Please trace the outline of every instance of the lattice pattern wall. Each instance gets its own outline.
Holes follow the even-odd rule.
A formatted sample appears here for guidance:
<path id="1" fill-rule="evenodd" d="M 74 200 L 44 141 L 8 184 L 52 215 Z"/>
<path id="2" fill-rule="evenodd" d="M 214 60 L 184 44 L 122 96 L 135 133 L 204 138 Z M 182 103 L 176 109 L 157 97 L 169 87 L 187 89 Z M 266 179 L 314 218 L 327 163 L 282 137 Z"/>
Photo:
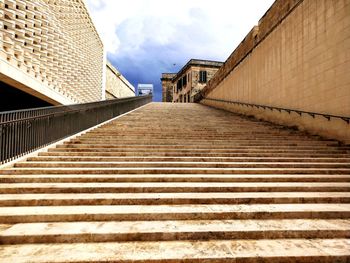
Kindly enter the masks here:
<path id="1" fill-rule="evenodd" d="M 42 82 L 49 89 L 55 91 L 68 98 L 73 102 L 85 102 L 101 100 L 102 96 L 103 45 L 89 16 L 83 0 L 0 0 L 0 59 L 6 61 L 20 70 Z"/>

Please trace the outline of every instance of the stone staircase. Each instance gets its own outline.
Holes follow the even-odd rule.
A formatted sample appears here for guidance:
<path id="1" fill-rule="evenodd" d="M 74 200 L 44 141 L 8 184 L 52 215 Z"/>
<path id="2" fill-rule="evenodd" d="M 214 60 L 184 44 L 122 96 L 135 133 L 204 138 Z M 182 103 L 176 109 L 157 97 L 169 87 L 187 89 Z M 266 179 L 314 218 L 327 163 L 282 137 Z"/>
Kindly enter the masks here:
<path id="1" fill-rule="evenodd" d="M 153 103 L 39 154 L 0 171 L 0 262 L 231 262 L 350 262 L 350 147 L 340 145 L 336 142 L 306 135 L 300 132 L 196 104 L 169 104 Z"/>

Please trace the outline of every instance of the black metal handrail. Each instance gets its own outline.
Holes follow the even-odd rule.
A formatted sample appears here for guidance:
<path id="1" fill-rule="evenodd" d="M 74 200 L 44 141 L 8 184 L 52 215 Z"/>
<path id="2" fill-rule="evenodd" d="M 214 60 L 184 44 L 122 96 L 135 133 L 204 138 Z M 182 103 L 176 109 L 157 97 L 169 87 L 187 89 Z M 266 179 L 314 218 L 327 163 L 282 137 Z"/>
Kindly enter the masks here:
<path id="1" fill-rule="evenodd" d="M 60 106 L 47 107 L 14 111 L 0 112 L 0 164 L 8 162 L 23 155 L 84 130 L 141 106 L 146 104 L 152 101 L 152 95 L 109 100 L 89 103 Z"/>
<path id="2" fill-rule="evenodd" d="M 294 112 L 300 115 L 305 114 L 309 115 L 314 118 L 316 117 L 314 116 L 321 116 L 327 119 L 328 119 L 329 122 L 331 118 L 336 118 L 341 119 L 349 124 L 350 124 L 350 117 L 335 115 L 327 114 L 312 112 L 304 111 L 300 110 L 283 108 L 258 104 L 247 103 L 235 101 L 230 101 L 221 99 L 207 98 L 202 98 L 205 100 L 209 100 L 227 103 L 236 104 L 249 107 L 253 107 L 267 109 L 272 110 L 270 111 L 276 110 L 280 112 L 284 111 L 289 113 Z"/>

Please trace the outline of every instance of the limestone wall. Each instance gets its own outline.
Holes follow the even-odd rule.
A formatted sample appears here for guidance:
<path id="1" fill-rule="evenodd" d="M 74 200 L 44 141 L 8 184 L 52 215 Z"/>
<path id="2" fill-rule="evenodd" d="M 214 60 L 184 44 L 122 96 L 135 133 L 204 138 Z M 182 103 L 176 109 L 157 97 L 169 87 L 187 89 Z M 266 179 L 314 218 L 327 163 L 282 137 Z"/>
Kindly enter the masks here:
<path id="1" fill-rule="evenodd" d="M 172 82 L 173 77 L 177 76 L 176 75 L 176 73 L 162 73 L 161 81 L 162 85 L 162 102 L 172 102 L 173 100 L 173 93 L 174 86 Z"/>
<path id="2" fill-rule="evenodd" d="M 121 73 L 108 62 L 106 66 L 106 99 L 122 98 L 135 96 L 135 89 L 132 84 L 130 84 L 124 76 L 120 74 Z"/>
<path id="3" fill-rule="evenodd" d="M 0 79 L 9 84 L 52 103 L 57 104 L 80 103 L 101 100 L 102 94 L 103 45 L 91 20 L 83 0 L 0 0 Z"/>
<path id="4" fill-rule="evenodd" d="M 260 21 L 258 26 L 254 28 L 231 55 L 223 66 L 205 88 L 203 94 L 204 98 L 212 98 L 259 104 L 322 113 L 345 116 L 350 116 L 350 0 L 277 0 Z M 260 118 L 288 125 L 296 125 L 313 133 L 350 142 L 350 126 L 345 121 L 333 118 L 329 121 L 322 117 L 311 118 L 311 116 L 274 112 L 267 110 L 260 110 L 239 106 L 235 106 L 203 99 L 203 103 L 217 107 L 254 115 Z"/>

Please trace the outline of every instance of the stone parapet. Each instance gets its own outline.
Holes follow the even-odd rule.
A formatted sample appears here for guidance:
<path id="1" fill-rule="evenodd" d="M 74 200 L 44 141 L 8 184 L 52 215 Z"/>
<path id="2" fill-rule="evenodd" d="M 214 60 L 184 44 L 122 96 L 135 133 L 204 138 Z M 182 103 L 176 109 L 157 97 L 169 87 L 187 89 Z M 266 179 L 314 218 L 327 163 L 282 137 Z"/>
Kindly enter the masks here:
<path id="1" fill-rule="evenodd" d="M 251 31 L 226 61 L 224 65 L 209 82 L 198 99 L 212 99 L 262 105 L 287 109 L 331 115 L 343 116 L 346 120 L 350 115 L 350 59 L 349 55 L 350 37 L 350 1 L 317 1 L 311 0 L 291 1 L 277 0 L 259 22 L 258 26 Z M 246 114 L 253 115 L 258 118 L 290 126 L 296 126 L 301 130 L 350 143 L 350 125 L 340 119 L 315 118 L 308 116 L 303 116 L 262 109 L 257 110 L 250 107 L 238 106 L 232 107 L 225 103 L 202 100 L 205 104 Z"/>
<path id="2" fill-rule="evenodd" d="M 111 63 L 107 62 L 106 69 L 106 99 L 120 98 L 129 97 L 135 96 L 135 87 L 116 69 Z"/>
<path id="3" fill-rule="evenodd" d="M 225 62 L 223 66 L 219 69 L 215 76 L 210 80 L 206 86 L 202 91 L 202 96 L 205 97 L 212 90 L 247 56 L 258 45 L 259 45 L 262 40 L 264 40 L 267 35 L 271 33 L 276 26 L 299 4 L 304 0 L 277 0 L 270 8 L 260 20 L 258 26 L 254 26 L 238 46 L 231 54 Z"/>

